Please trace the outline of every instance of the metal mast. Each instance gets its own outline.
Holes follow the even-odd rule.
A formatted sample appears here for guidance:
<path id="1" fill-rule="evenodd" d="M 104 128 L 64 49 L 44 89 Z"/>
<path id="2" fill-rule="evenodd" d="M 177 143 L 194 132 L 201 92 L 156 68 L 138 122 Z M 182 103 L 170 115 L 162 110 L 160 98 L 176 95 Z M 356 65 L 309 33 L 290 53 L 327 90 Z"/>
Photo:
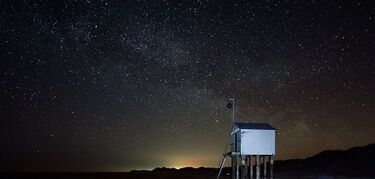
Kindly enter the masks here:
<path id="1" fill-rule="evenodd" d="M 226 152 L 227 148 L 225 150 L 222 156 L 222 158 L 219 165 L 220 167 L 219 172 L 217 176 L 217 179 L 219 179 L 225 162 L 225 158 L 228 156 L 231 156 L 232 160 L 232 178 L 235 179 L 239 179 L 239 170 L 237 158 L 239 156 L 233 155 L 233 151 L 235 151 L 236 145 L 236 140 L 235 138 L 234 144 L 231 149 L 231 152 Z M 229 98 L 227 105 L 227 108 L 231 109 L 232 115 L 232 128 L 230 134 L 230 138 L 231 136 L 233 131 L 233 127 L 235 122 L 235 99 L 233 98 Z M 229 144 L 228 143 L 227 147 L 229 146 Z"/>

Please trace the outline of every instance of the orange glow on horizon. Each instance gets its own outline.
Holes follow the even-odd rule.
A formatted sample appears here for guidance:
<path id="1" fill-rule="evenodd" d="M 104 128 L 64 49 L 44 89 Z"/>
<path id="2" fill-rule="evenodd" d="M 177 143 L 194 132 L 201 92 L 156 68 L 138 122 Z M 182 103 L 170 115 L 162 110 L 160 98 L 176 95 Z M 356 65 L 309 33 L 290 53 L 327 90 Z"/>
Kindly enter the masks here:
<path id="1" fill-rule="evenodd" d="M 216 157 L 215 158 L 204 156 L 200 156 L 194 155 L 196 156 L 174 156 L 168 159 L 168 167 L 179 169 L 187 167 L 195 167 L 193 168 L 206 167 L 215 166 L 215 164 L 217 164 L 212 162 L 215 161 Z"/>

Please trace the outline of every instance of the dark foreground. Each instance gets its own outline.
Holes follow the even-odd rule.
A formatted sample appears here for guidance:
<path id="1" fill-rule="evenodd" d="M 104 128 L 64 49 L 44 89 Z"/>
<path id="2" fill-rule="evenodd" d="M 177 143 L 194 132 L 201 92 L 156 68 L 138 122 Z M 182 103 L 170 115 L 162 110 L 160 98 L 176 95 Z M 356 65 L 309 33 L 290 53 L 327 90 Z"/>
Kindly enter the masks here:
<path id="1" fill-rule="evenodd" d="M 296 160 L 276 161 L 274 169 L 275 179 L 280 178 L 317 178 L 321 179 L 338 178 L 344 179 L 351 178 L 375 178 L 375 144 L 371 144 L 366 146 L 352 148 L 344 151 L 324 151 L 314 156 L 300 160 Z M 34 178 L 37 179 L 87 179 L 121 179 L 180 179 L 215 179 L 218 171 L 218 168 L 194 168 L 189 167 L 180 169 L 168 168 L 156 168 L 151 171 L 139 171 L 112 173 L 0 173 L 0 179 Z M 229 179 L 230 168 L 224 168 L 221 179 Z M 338 176 L 347 176 L 345 177 L 336 177 Z M 261 169 L 261 173 L 263 173 L 262 168 Z"/>
<path id="2" fill-rule="evenodd" d="M 183 174 L 169 173 L 171 174 L 164 173 L 160 174 L 154 173 L 9 173 L 5 174 L 0 174 L 0 179 L 16 179 L 20 178 L 31 179 L 210 179 L 214 179 L 216 175 L 208 174 Z M 224 177 L 223 175 L 222 179 L 228 179 L 231 177 Z"/>
<path id="3" fill-rule="evenodd" d="M 128 173 L 4 173 L 0 174 L 0 179 L 16 179 L 20 178 L 31 179 L 214 179 L 216 178 L 215 174 L 182 174 L 172 173 L 168 174 L 164 173 L 133 173 Z M 275 179 L 303 178 L 312 179 L 316 178 L 319 179 L 331 179 L 335 178 L 346 179 L 362 179 L 368 177 L 338 177 L 326 176 L 287 176 L 275 177 Z M 222 176 L 221 179 L 230 179 L 230 176 Z"/>

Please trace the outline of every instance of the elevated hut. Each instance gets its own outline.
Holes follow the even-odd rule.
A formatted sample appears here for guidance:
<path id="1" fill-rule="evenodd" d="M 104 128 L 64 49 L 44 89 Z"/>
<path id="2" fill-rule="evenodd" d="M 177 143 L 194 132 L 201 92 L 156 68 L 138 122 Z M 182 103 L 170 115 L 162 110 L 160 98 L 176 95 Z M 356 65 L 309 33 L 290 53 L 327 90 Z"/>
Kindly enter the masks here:
<path id="1" fill-rule="evenodd" d="M 254 178 L 259 179 L 261 176 L 261 161 L 263 165 L 263 178 L 273 178 L 273 167 L 275 152 L 276 151 L 275 146 L 276 129 L 269 124 L 265 123 L 255 123 L 235 122 L 235 117 L 234 100 L 232 97 L 227 105 L 228 108 L 232 109 L 232 129 L 230 135 L 228 150 L 225 151 L 220 162 L 220 168 L 219 173 L 217 177 L 219 179 L 226 157 L 231 157 L 232 173 L 232 179 L 245 179 Z M 255 165 L 255 172 L 253 171 Z"/>
<path id="2" fill-rule="evenodd" d="M 263 159 L 263 176 L 264 178 L 268 177 L 273 178 L 273 158 L 275 154 L 275 141 L 276 129 L 270 125 L 266 123 L 243 123 L 235 122 L 232 127 L 230 147 L 231 149 L 230 154 L 232 158 L 232 178 L 235 179 L 243 178 L 244 179 L 253 178 L 254 174 L 257 179 L 261 177 L 260 168 L 261 163 L 260 159 Z M 267 172 L 267 163 L 269 163 L 270 168 L 269 172 Z M 253 172 L 253 159 L 255 164 L 255 172 Z"/>

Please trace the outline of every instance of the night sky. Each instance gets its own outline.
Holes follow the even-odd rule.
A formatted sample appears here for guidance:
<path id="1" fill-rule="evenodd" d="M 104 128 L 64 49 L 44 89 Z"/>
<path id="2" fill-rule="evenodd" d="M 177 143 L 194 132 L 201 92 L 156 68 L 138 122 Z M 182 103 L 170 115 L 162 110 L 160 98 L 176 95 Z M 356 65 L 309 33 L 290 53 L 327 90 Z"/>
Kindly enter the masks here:
<path id="1" fill-rule="evenodd" d="M 228 97 L 236 97 L 237 121 L 248 122 L 267 122 L 277 128 L 277 159 L 305 158 L 326 149 L 345 149 L 375 142 L 375 3 L 371 1 L 327 1 L 321 0 L 299 1 L 172 1 L 15 1 L 0 1 L 0 171 L 128 171 L 134 169 L 150 169 L 160 166 L 172 167 L 199 166 L 216 167 L 227 142 L 231 123 L 230 112 L 226 107 Z"/>

